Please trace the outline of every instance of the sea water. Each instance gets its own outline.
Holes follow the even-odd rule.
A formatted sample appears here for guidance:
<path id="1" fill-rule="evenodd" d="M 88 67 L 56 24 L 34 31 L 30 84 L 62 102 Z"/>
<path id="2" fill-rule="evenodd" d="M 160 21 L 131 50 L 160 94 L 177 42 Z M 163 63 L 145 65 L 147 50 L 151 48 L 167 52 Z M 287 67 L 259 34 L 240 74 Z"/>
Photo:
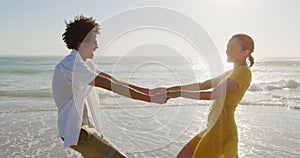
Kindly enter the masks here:
<path id="1" fill-rule="evenodd" d="M 94 60 L 100 69 L 107 73 L 112 75 L 116 78 L 130 83 L 149 88 L 189 84 L 195 82 L 200 82 L 213 77 L 208 66 L 200 59 L 177 57 L 101 57 Z M 1 56 L 0 61 L 0 95 L 1 99 L 0 104 L 0 112 L 6 112 L 22 110 L 36 110 L 35 103 L 31 104 L 30 101 L 48 100 L 52 98 L 51 88 L 52 78 L 54 67 L 63 57 L 43 57 L 29 56 L 25 57 Z M 244 105 L 258 105 L 281 106 L 285 106 L 289 108 L 296 109 L 300 108 L 300 58 L 264 58 L 258 60 L 251 69 L 253 78 L 250 86 L 241 104 Z M 53 105 L 48 106 L 47 102 L 43 105 L 38 105 L 41 111 L 44 105 L 46 109 L 53 108 Z M 24 102 L 24 100 L 31 100 L 21 106 L 19 102 Z M 105 98 L 111 97 L 111 95 L 106 95 Z M 8 109 L 7 104 L 10 104 Z"/>
<path id="2" fill-rule="evenodd" d="M 48 156 L 52 157 L 79 156 L 74 151 L 63 149 L 62 144 L 58 138 L 56 123 L 57 115 L 57 109 L 52 98 L 51 85 L 54 67 L 64 57 L 42 56 L 0 56 L 0 99 L 1 135 L 0 148 L 5 157 Z M 237 110 L 236 115 L 239 131 L 239 154 L 243 157 L 260 157 L 264 152 L 266 157 L 298 157 L 300 153 L 295 147 L 300 145 L 299 127 L 297 123 L 300 119 L 299 111 L 300 105 L 300 58 L 263 58 L 257 60 L 252 69 L 252 82 Z M 164 105 L 151 104 L 138 101 L 134 101 L 104 90 L 100 90 L 100 104 L 103 134 L 117 147 L 131 157 L 173 157 L 191 137 L 205 127 L 210 101 L 196 101 L 185 99 L 176 99 L 170 100 Z M 96 57 L 94 61 L 102 71 L 112 75 L 117 79 L 143 87 L 149 88 L 180 85 L 204 81 L 214 76 L 210 68 L 204 59 L 192 57 Z M 258 116 L 266 125 L 262 126 L 250 120 L 252 115 L 263 111 L 267 114 Z M 277 137 L 264 137 L 272 134 L 268 130 L 276 130 Z M 276 120 L 274 116 L 284 118 L 290 122 Z M 261 132 L 262 136 L 254 135 Z M 262 144 L 269 141 L 273 142 L 268 144 Z M 274 124 L 274 120 L 279 124 Z M 273 140 L 263 140 L 263 138 Z M 283 148 L 279 147 L 284 144 Z"/>

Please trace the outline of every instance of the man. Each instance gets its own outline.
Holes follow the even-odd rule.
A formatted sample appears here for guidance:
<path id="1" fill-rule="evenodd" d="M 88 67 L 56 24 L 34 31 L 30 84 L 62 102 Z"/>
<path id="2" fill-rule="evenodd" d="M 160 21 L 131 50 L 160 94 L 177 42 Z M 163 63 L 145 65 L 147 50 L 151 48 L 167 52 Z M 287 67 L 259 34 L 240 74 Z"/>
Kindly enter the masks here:
<path id="1" fill-rule="evenodd" d="M 99 115 L 97 111 L 99 104 L 98 100 L 99 98 L 96 94 L 94 87 L 99 87 L 111 91 L 129 98 L 162 104 L 166 102 L 166 92 L 165 88 L 159 88 L 151 89 L 143 88 L 119 81 L 111 76 L 102 72 L 95 66 L 91 60 L 94 56 L 94 51 L 98 48 L 96 39 L 100 29 L 99 26 L 92 17 L 88 18 L 83 16 L 78 16 L 73 20 L 66 24 L 66 29 L 63 35 L 63 39 L 66 44 L 67 48 L 72 49 L 71 53 L 62 60 L 55 68 L 52 84 L 53 96 L 54 99 L 58 108 L 58 124 L 59 134 L 63 141 L 65 147 L 69 147 L 81 153 L 83 157 L 127 157 L 119 151 L 118 151 L 106 140 L 103 137 L 100 133 L 101 131 Z"/>

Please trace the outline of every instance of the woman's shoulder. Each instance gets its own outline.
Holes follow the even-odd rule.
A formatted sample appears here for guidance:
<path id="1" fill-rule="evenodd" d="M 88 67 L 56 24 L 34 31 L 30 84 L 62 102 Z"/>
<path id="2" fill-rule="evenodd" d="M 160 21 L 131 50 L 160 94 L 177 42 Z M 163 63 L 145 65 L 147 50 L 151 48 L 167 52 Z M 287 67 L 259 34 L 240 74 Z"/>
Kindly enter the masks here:
<path id="1" fill-rule="evenodd" d="M 239 83 L 239 84 L 246 83 L 245 85 L 249 86 L 250 82 L 251 82 L 252 76 L 250 68 L 247 66 L 242 66 L 240 67 L 239 67 L 233 70 L 233 71 L 230 78 Z"/>
<path id="2" fill-rule="evenodd" d="M 247 66 L 241 66 L 237 68 L 232 70 L 232 72 L 241 73 L 245 73 L 243 74 L 247 73 L 251 74 L 251 71 L 249 67 Z"/>

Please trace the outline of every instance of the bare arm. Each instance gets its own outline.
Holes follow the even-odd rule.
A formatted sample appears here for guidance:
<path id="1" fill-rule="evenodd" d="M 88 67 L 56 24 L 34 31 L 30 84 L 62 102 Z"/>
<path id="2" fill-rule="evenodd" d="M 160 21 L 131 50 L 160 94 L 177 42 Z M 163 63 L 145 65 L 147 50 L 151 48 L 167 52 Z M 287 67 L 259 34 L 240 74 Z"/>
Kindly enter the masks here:
<path id="1" fill-rule="evenodd" d="M 102 88 L 116 93 L 126 97 L 134 99 L 148 102 L 152 102 L 161 104 L 166 102 L 166 94 L 163 93 L 152 95 L 151 96 L 138 91 L 126 85 L 113 81 L 113 80 L 103 76 L 99 74 L 90 84 L 90 85 Z"/>
<path id="2" fill-rule="evenodd" d="M 201 83 L 195 83 L 187 85 L 181 86 L 176 86 L 168 88 L 166 89 L 169 91 L 176 91 L 180 90 L 185 91 L 194 91 L 205 90 L 210 89 L 216 87 L 219 82 L 220 82 L 222 78 L 221 77 L 217 77 L 209 80 L 207 80 Z"/>
<path id="3" fill-rule="evenodd" d="M 181 97 L 179 96 L 186 98 L 200 100 L 212 100 L 218 98 L 224 97 L 228 94 L 232 93 L 238 90 L 239 88 L 238 84 L 234 81 L 230 79 L 227 79 L 226 82 L 224 82 L 215 87 L 212 91 L 199 92 L 193 91 L 168 91 L 168 98 L 172 98 Z"/>
<path id="4" fill-rule="evenodd" d="M 187 91 L 196 91 L 205 90 L 209 89 L 214 88 L 221 82 L 224 76 L 224 75 L 226 72 L 221 75 L 219 75 L 219 76 L 205 81 L 201 83 L 195 83 L 187 85 L 181 86 L 176 86 L 168 88 L 166 89 L 169 91 L 180 91 L 178 90 Z"/>
<path id="5" fill-rule="evenodd" d="M 122 81 L 120 81 L 116 79 L 110 75 L 109 75 L 105 73 L 102 72 L 98 75 L 106 78 L 107 78 L 114 82 L 119 84 L 122 85 L 126 86 L 138 91 L 143 93 L 145 94 L 149 94 L 149 90 L 150 91 L 148 88 L 144 88 L 133 85 Z"/>
<path id="6" fill-rule="evenodd" d="M 211 82 L 211 80 L 208 80 L 202 83 L 195 83 L 182 86 L 176 86 L 168 88 L 166 89 L 169 91 L 175 91 L 173 90 L 177 91 L 179 90 L 186 91 L 195 91 L 209 89 L 212 87 Z"/>

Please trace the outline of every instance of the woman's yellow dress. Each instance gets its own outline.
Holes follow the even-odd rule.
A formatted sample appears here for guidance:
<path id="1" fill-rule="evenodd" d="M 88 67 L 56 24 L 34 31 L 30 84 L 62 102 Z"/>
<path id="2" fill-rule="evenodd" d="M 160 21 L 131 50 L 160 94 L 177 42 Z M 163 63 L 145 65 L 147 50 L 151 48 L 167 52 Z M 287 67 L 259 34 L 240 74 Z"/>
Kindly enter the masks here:
<path id="1" fill-rule="evenodd" d="M 226 72 L 219 77 L 223 78 L 220 83 L 225 81 L 229 78 L 237 83 L 239 87 L 239 90 L 231 94 L 227 94 L 225 98 L 216 99 L 213 103 L 208 118 L 207 128 L 194 137 L 189 143 L 189 145 L 193 150 L 193 158 L 217 158 L 221 157 L 226 158 L 234 158 L 238 157 L 238 136 L 237 129 L 234 117 L 234 113 L 237 106 L 243 97 L 245 92 L 248 88 L 250 84 L 251 80 L 251 72 L 248 66 L 241 66 L 237 68 Z"/>

